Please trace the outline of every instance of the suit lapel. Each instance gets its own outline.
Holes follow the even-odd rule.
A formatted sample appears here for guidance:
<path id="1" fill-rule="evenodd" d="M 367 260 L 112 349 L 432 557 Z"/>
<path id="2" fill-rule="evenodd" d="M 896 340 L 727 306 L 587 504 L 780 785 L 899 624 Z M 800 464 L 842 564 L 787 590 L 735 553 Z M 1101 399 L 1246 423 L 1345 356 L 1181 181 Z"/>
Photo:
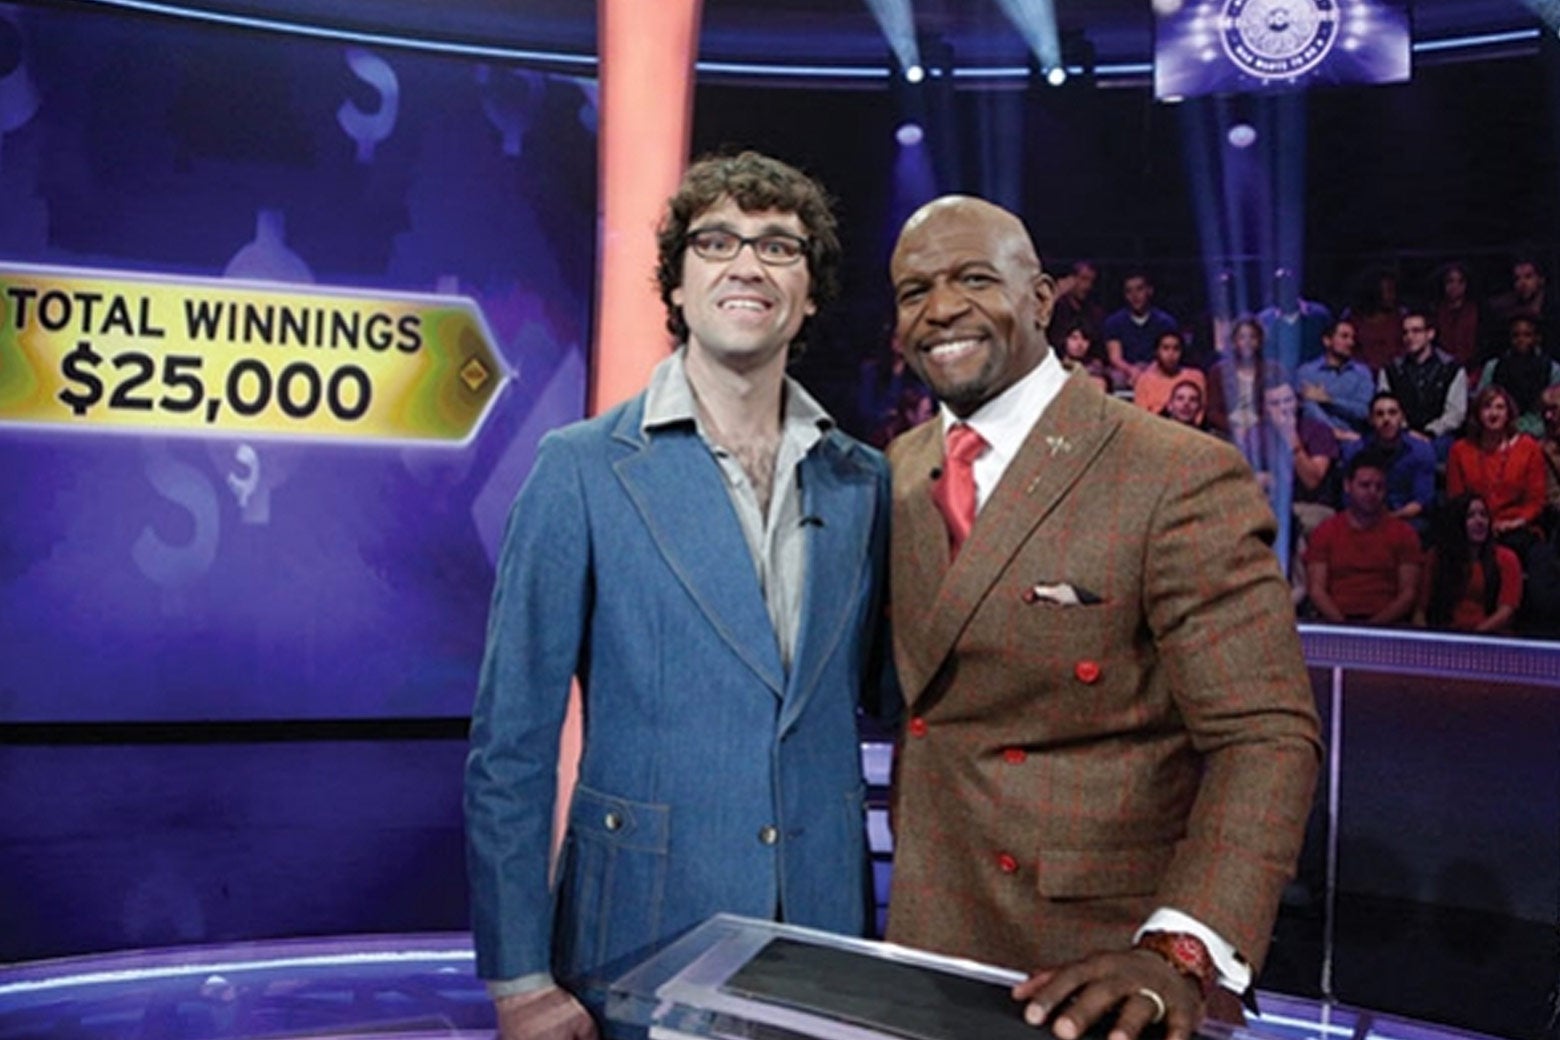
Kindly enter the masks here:
<path id="1" fill-rule="evenodd" d="M 681 582 L 710 625 L 754 673 L 778 696 L 784 696 L 785 682 L 778 649 L 748 546 L 735 514 L 719 466 L 692 428 L 666 429 L 647 439 L 638 429 L 643 406 L 626 409 L 614 433 L 615 439 L 633 445 L 635 450 L 615 463 L 615 470 L 669 567 Z M 748 564 L 733 567 L 731 560 Z"/>
<path id="2" fill-rule="evenodd" d="M 1085 474 L 1114 435 L 1120 420 L 1106 414 L 1104 395 L 1085 378 L 1070 377 L 1032 429 L 981 512 L 967 542 L 935 588 L 929 608 L 910 631 L 909 657 L 913 663 L 912 683 L 902 674 L 907 700 L 912 704 L 937 672 L 986 596 L 1025 542 Z M 941 521 L 926 489 L 925 496 L 933 518 L 941 529 Z"/>
<path id="3" fill-rule="evenodd" d="M 934 676 L 938 662 L 930 656 L 920 634 L 931 626 L 936 598 L 949 566 L 949 545 L 946 525 L 932 498 L 933 475 L 943 463 L 942 423 L 934 419 L 902 435 L 892 446 L 894 508 L 891 531 L 890 600 L 898 677 L 907 700 L 911 702 Z"/>
<path id="4" fill-rule="evenodd" d="M 805 575 L 800 624 L 780 726 L 782 733 L 800 715 L 816 688 L 823 668 L 846 632 L 860 602 L 865 559 L 871 551 L 872 513 L 876 499 L 874 471 L 853 452 L 842 448 L 833 436 L 826 435 L 800 465 L 803 516 L 809 518 L 806 534 Z"/>

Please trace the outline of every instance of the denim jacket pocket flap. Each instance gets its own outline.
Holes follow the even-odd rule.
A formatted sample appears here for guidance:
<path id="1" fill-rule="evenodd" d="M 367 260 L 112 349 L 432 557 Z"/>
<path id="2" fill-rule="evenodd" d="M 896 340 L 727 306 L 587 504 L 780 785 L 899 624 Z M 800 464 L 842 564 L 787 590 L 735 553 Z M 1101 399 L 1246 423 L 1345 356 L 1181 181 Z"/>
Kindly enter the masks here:
<path id="1" fill-rule="evenodd" d="M 639 802 L 606 794 L 579 783 L 574 792 L 570 813 L 570 829 L 575 837 L 611 844 L 621 848 L 665 854 L 669 843 L 669 807 L 664 804 Z"/>

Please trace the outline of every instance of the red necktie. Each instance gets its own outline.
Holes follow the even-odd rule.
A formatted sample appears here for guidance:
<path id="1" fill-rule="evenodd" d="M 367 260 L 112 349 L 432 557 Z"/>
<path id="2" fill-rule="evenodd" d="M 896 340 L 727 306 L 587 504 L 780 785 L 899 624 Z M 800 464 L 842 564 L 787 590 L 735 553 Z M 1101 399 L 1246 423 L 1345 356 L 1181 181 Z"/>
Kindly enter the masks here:
<path id="1" fill-rule="evenodd" d="M 973 463 L 987 448 L 987 443 L 973 428 L 963 423 L 955 423 L 947 432 L 946 459 L 940 479 L 933 485 L 932 496 L 948 527 L 951 555 L 956 555 L 972 529 L 976 513 L 976 489 L 973 472 Z"/>

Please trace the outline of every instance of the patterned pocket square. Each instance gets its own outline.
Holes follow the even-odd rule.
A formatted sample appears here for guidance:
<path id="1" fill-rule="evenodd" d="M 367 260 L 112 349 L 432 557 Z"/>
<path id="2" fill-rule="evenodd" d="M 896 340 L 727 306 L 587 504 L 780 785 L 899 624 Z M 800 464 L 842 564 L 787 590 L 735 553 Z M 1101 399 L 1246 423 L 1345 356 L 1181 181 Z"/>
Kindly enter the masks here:
<path id="1" fill-rule="evenodd" d="M 1103 602 L 1099 596 L 1088 589 L 1068 583 L 1041 583 L 1033 585 L 1025 599 L 1032 603 L 1044 602 L 1064 606 L 1082 606 L 1095 605 Z"/>

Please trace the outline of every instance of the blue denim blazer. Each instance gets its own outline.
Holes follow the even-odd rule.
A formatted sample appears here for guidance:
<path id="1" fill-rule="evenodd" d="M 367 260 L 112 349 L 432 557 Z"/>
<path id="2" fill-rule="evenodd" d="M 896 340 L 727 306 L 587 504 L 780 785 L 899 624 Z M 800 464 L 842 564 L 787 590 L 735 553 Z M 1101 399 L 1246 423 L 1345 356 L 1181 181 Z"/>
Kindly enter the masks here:
<path id="1" fill-rule="evenodd" d="M 831 429 L 800 463 L 804 515 L 809 521 L 803 617 L 789 675 L 783 668 L 754 568 L 717 463 L 691 426 L 640 431 L 644 394 L 606 414 L 547 435 L 512 510 L 498 570 L 466 771 L 467 851 L 479 976 L 507 979 L 545 970 L 589 999 L 620 972 L 714 912 L 727 911 L 860 935 L 870 912 L 856 713 L 859 697 L 876 679 L 889 506 L 887 466 L 879 453 Z M 584 690 L 584 747 L 556 887 L 549 887 L 548 858 L 560 726 L 574 675 Z"/>

